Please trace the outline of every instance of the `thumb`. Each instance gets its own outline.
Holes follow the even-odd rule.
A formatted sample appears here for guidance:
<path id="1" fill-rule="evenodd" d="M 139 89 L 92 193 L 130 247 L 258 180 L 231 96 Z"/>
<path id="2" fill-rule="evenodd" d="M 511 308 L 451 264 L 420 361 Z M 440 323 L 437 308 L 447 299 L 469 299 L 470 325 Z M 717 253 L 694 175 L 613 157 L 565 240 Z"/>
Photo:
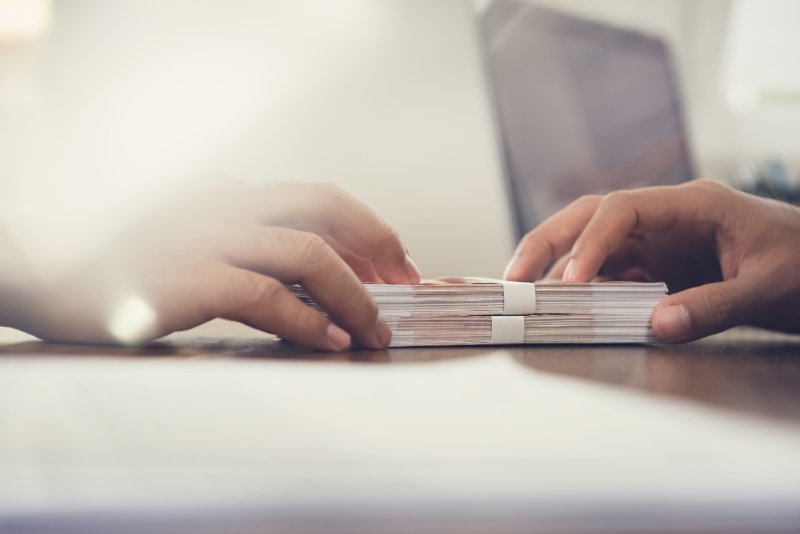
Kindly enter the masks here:
<path id="1" fill-rule="evenodd" d="M 737 278 L 727 281 L 714 283 L 696 287 L 669 296 L 656 307 L 652 317 L 653 331 L 660 340 L 670 342 L 686 342 L 719 332 L 744 323 L 748 320 L 750 310 L 754 308 L 753 296 L 755 292 L 750 291 L 742 279 Z"/>

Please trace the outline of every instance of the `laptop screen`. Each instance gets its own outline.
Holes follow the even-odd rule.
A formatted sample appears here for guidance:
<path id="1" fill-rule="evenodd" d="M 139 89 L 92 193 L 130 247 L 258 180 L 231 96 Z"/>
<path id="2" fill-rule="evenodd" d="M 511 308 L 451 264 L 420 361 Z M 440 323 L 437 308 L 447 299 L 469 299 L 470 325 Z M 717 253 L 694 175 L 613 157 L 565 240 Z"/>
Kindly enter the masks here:
<path id="1" fill-rule="evenodd" d="M 677 183 L 692 178 L 692 170 L 678 90 L 674 81 L 668 48 L 658 38 L 508 0 L 495 0 L 482 15 L 481 20 L 489 73 L 505 155 L 506 171 L 516 216 L 519 237 L 550 215 L 581 195 L 649 185 Z"/>

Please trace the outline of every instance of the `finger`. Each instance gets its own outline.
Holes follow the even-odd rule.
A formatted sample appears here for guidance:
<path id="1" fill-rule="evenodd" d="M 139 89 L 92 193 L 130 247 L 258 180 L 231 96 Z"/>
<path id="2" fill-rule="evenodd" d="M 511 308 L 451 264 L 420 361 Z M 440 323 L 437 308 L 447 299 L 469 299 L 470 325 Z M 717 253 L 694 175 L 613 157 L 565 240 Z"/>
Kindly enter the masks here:
<path id="1" fill-rule="evenodd" d="M 547 281 L 558 282 L 556 281 L 561 281 L 562 275 L 567 263 L 570 259 L 570 255 L 565 255 L 560 258 L 555 263 L 546 274 L 543 279 Z"/>
<path id="2" fill-rule="evenodd" d="M 226 258 L 237 266 L 249 269 L 272 277 L 286 284 L 300 283 L 309 294 L 333 319 L 336 323 L 352 334 L 360 345 L 370 348 L 385 348 L 391 340 L 391 333 L 386 323 L 379 318 L 377 306 L 355 274 L 322 238 L 315 234 L 279 227 L 252 226 L 239 228 L 230 236 L 226 251 Z"/>
<path id="3" fill-rule="evenodd" d="M 744 278 L 737 278 L 732 280 L 700 286 L 677 293 L 668 297 L 657 306 L 652 317 L 653 331 L 659 339 L 669 342 L 682 342 L 694 340 L 748 322 L 752 310 L 756 308 L 760 299 L 758 289 Z"/>
<path id="4" fill-rule="evenodd" d="M 324 239 L 328 244 L 349 266 L 362 282 L 367 283 L 376 283 L 380 284 L 385 283 L 377 273 L 371 263 L 358 257 L 348 250 L 334 238 L 330 236 L 325 236 Z"/>
<path id="5" fill-rule="evenodd" d="M 609 255 L 605 260 L 599 271 L 599 275 L 613 279 L 617 275 L 640 268 L 642 266 L 643 254 L 641 242 L 636 239 L 626 239 L 620 247 Z M 627 279 L 619 277 L 620 280 Z"/>
<path id="6" fill-rule="evenodd" d="M 600 196 L 591 195 L 580 198 L 559 212 L 551 216 L 540 225 L 523 237 L 507 267 L 504 275 L 504 279 L 519 281 L 531 281 L 540 279 L 545 269 L 552 261 L 568 252 L 594 213 L 601 200 Z"/>
<path id="7" fill-rule="evenodd" d="M 691 183 L 680 186 L 663 186 L 613 192 L 606 195 L 572 248 L 572 259 L 565 268 L 564 281 L 573 282 L 586 282 L 595 277 L 605 260 L 634 232 L 658 232 L 667 230 L 679 222 L 696 225 L 698 233 L 711 235 L 719 213 L 717 193 L 704 185 Z"/>
<path id="8" fill-rule="evenodd" d="M 364 204 L 335 185 L 329 184 L 307 184 L 286 184 L 266 186 L 258 197 L 258 219 L 265 224 L 290 227 L 323 235 L 330 235 L 356 256 L 371 263 L 380 277 L 390 283 L 418 283 L 421 277 L 419 270 L 408 256 L 399 236 L 391 227 Z"/>
<path id="9" fill-rule="evenodd" d="M 250 271 L 230 266 L 220 270 L 218 277 L 225 280 L 223 284 L 214 284 L 220 288 L 209 303 L 212 315 L 241 322 L 258 329 L 305 346 L 326 351 L 339 351 L 350 348 L 352 337 L 322 314 L 302 303 L 280 282 L 272 278 Z"/>
<path id="10" fill-rule="evenodd" d="M 649 277 L 641 267 L 642 253 L 640 240 L 629 239 L 616 251 L 608 257 L 593 281 L 610 281 L 614 280 L 629 281 L 642 281 L 649 280 Z M 568 254 L 561 257 L 544 277 L 545 281 L 561 281 L 567 265 L 572 256 Z"/>
<path id="11" fill-rule="evenodd" d="M 613 277 L 609 275 L 598 275 L 598 280 L 607 281 L 645 282 L 654 282 L 653 278 L 647 271 L 640 267 L 631 267 L 629 269 L 615 273 Z"/>

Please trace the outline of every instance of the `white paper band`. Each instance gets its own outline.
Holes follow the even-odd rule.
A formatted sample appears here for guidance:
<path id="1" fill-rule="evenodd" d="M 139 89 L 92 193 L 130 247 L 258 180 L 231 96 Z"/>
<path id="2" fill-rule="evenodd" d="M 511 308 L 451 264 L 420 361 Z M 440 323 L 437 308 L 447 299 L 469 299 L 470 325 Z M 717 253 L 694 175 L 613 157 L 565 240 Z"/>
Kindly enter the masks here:
<path id="1" fill-rule="evenodd" d="M 534 283 L 520 282 L 503 282 L 504 304 L 503 315 L 527 315 L 534 314 L 536 310 L 536 292 Z"/>
<path id="2" fill-rule="evenodd" d="M 490 344 L 519 344 L 524 343 L 524 317 L 520 316 L 491 316 L 492 331 Z"/>

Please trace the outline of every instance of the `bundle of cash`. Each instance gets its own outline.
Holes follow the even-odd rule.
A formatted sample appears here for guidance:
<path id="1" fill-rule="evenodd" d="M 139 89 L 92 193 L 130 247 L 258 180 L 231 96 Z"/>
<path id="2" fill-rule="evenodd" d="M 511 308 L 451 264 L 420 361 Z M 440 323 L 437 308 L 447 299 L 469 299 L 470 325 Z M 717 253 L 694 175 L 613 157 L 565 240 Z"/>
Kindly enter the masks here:
<path id="1" fill-rule="evenodd" d="M 566 283 L 527 283 L 482 279 L 448 279 L 412 285 L 365 284 L 366 288 L 377 303 L 380 313 L 393 331 L 392 347 L 500 344 L 626 343 L 646 343 L 656 341 L 651 328 L 651 316 L 655 306 L 668 294 L 664 283 L 611 282 L 578 284 Z M 310 306 L 320 309 L 311 297 L 299 286 L 290 286 L 295 295 Z"/>

